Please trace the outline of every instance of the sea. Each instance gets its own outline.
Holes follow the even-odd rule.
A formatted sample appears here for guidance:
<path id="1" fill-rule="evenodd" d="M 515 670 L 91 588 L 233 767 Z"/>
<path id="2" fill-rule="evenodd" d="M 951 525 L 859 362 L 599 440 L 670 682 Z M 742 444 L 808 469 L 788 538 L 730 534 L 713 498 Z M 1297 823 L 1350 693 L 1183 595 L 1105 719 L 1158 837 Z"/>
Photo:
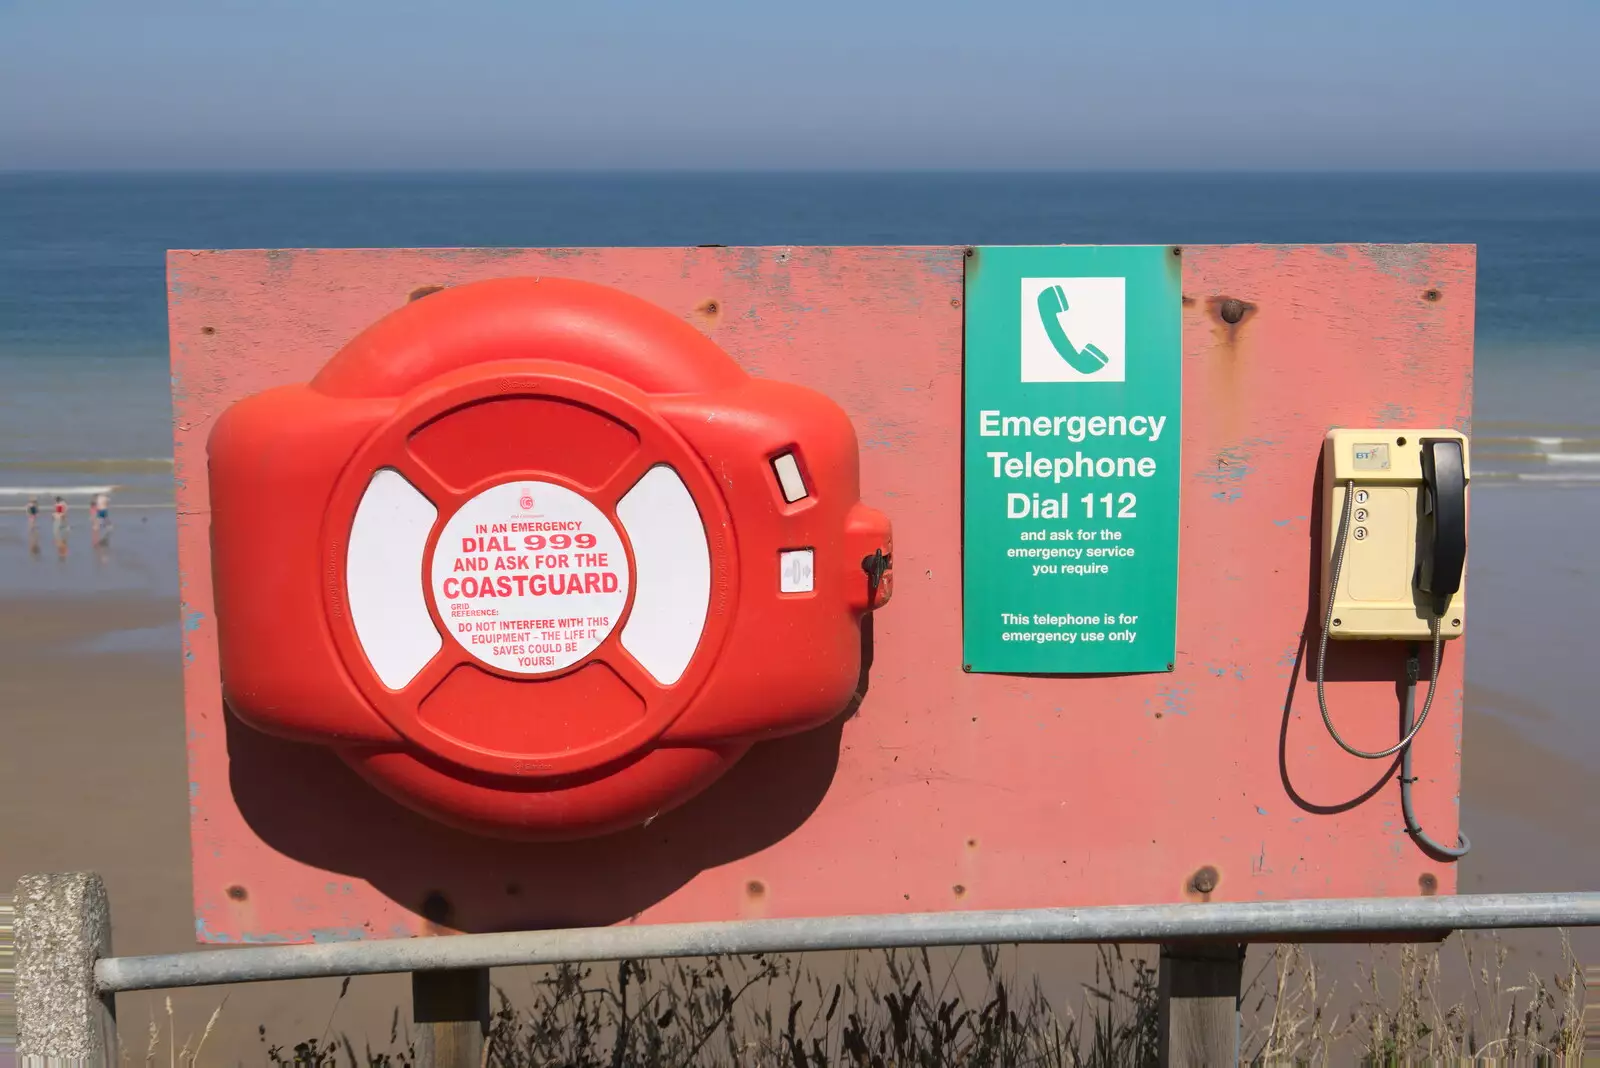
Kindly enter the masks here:
<path id="1" fill-rule="evenodd" d="M 1469 713 L 1513 717 L 1537 744 L 1586 763 L 1600 758 L 1600 723 L 1587 670 L 1600 578 L 1593 547 L 1600 502 L 1600 174 L 619 173 L 463 174 L 12 174 L 0 174 L 0 596 L 70 596 L 176 590 L 164 256 L 170 248 L 904 244 L 1459 242 L 1478 246 L 1471 581 L 1472 610 Z M 64 495 L 81 530 L 89 495 L 111 491 L 117 535 L 102 551 L 59 554 L 24 539 L 20 511 L 29 496 Z M 136 646 L 179 643 L 175 628 L 106 639 Z"/>
<path id="2" fill-rule="evenodd" d="M 89 554 L 32 567 L 14 533 L 0 533 L 0 593 L 170 586 L 171 458 L 164 254 L 170 248 L 831 244 L 1462 242 L 1478 246 L 1474 446 L 1475 503 L 1472 570 L 1476 638 L 1486 628 L 1498 575 L 1505 575 L 1514 642 L 1474 641 L 1472 667 L 1502 682 L 1540 677 L 1541 703 L 1584 708 L 1586 751 L 1600 757 L 1600 726 L 1588 726 L 1588 681 L 1562 684 L 1551 660 L 1574 652 L 1571 635 L 1551 633 L 1570 618 L 1587 620 L 1563 567 L 1522 568 L 1535 550 L 1545 563 L 1581 561 L 1591 583 L 1589 523 L 1551 524 L 1556 515 L 1590 516 L 1600 481 L 1600 174 L 737 173 L 345 174 L 140 174 L 0 174 L 0 509 L 18 511 L 30 496 L 64 495 L 82 523 L 89 494 L 110 489 L 118 521 L 139 515 L 141 545 L 124 535 L 117 560 Z"/>
<path id="3" fill-rule="evenodd" d="M 127 501 L 164 491 L 160 465 L 170 457 L 163 253 L 172 248 L 490 246 L 631 246 L 717 244 L 884 244 L 1458 242 L 1478 245 L 1476 460 L 1481 477 L 1577 487 L 1600 480 L 1600 444 L 1582 433 L 1594 416 L 1600 372 L 1600 175 L 996 174 L 136 174 L 0 174 L 0 463 L 0 505 L 16 505 L 17 489 L 116 484 Z"/>

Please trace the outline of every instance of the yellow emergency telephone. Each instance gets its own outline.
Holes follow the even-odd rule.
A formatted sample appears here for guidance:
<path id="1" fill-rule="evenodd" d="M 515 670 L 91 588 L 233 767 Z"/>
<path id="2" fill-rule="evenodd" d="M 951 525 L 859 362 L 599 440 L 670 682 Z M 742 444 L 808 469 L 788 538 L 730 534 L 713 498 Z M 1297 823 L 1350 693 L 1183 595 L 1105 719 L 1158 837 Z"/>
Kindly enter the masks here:
<path id="1" fill-rule="evenodd" d="M 1434 699 L 1445 640 L 1462 635 L 1466 603 L 1462 587 L 1467 542 L 1466 495 L 1469 473 L 1468 440 L 1462 432 L 1445 429 L 1337 429 L 1326 434 L 1323 459 L 1322 626 L 1315 679 L 1319 707 L 1329 733 L 1346 752 L 1369 760 L 1401 755 L 1401 799 L 1408 832 L 1425 848 L 1447 859 L 1464 855 L 1471 845 L 1463 833 L 1456 847 L 1445 846 L 1429 838 L 1414 818 L 1411 802 L 1411 743 L 1426 721 Z M 1324 682 L 1329 639 L 1401 640 L 1409 643 L 1399 743 L 1381 750 L 1369 751 L 1353 747 L 1338 734 L 1328 708 Z M 1420 676 L 1419 648 L 1423 639 L 1431 641 L 1433 670 L 1420 716 L 1415 714 L 1415 689 Z"/>

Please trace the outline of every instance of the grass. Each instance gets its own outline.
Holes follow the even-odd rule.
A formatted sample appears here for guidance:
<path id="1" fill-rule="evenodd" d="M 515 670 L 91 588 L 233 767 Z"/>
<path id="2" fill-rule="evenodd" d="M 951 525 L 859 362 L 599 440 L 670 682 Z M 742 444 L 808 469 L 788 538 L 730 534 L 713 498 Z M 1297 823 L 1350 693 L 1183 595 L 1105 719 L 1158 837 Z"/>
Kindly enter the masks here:
<path id="1" fill-rule="evenodd" d="M 1084 1068 L 1088 1066 L 1143 1068 L 1159 1063 L 1157 975 L 1153 947 L 1099 947 L 1094 978 L 1073 1003 L 1049 997 L 1037 976 L 1020 974 L 1014 950 L 985 946 L 938 966 L 924 950 L 855 954 L 832 980 L 823 980 L 799 957 L 766 955 L 522 969 L 527 989 L 495 989 L 485 1063 L 503 1068 L 680 1068 L 745 1065 L 778 1068 Z M 1243 1063 L 1262 1066 L 1369 1065 L 1577 1065 L 1582 1055 L 1583 982 L 1581 969 L 1567 946 L 1559 973 L 1508 983 L 1506 950 L 1496 936 L 1457 936 L 1438 945 L 1377 948 L 1361 963 L 1359 978 L 1347 992 L 1326 981 L 1312 952 L 1297 945 L 1258 947 L 1250 954 L 1241 1002 Z M 415 1037 L 396 1008 L 385 1049 L 360 1048 L 330 1025 L 323 1035 L 291 1045 L 272 1044 L 260 1029 L 265 1062 L 282 1066 L 408 1068 L 418 1062 Z M 177 1047 L 170 1002 L 165 1029 L 152 1020 L 147 1065 L 195 1066 L 223 1007 L 218 1006 L 198 1041 Z"/>
<path id="2" fill-rule="evenodd" d="M 165 1034 L 167 1054 L 166 1058 L 169 1068 L 193 1068 L 200 1064 L 200 1056 L 219 1020 L 226 1005 L 226 998 L 214 1009 L 198 1039 L 191 1034 L 186 1037 L 181 1047 L 176 1042 L 176 1025 L 171 998 L 167 996 L 165 1000 Z M 153 1013 L 149 1022 L 145 1064 L 154 1066 L 160 1063 L 160 1053 L 163 1042 L 163 1030 Z M 129 1061 L 129 1050 L 123 1049 L 120 1057 L 125 1064 Z"/>

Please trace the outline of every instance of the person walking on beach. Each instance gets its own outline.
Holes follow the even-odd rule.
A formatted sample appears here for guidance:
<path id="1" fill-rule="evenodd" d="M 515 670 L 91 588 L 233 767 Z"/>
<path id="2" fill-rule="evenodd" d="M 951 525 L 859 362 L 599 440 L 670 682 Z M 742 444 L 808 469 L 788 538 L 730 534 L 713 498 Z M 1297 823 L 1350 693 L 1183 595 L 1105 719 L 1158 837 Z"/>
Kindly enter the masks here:
<path id="1" fill-rule="evenodd" d="M 109 518 L 109 493 L 100 493 L 95 496 L 91 504 L 94 539 L 103 545 L 108 540 L 111 530 L 111 524 Z"/>
<path id="2" fill-rule="evenodd" d="M 68 554 L 68 545 L 66 534 L 69 528 L 67 521 L 67 505 L 63 498 L 57 494 L 55 498 L 52 513 L 54 542 L 60 560 L 65 561 Z"/>
<path id="3" fill-rule="evenodd" d="M 37 497 L 30 497 L 26 507 L 26 511 L 28 522 L 28 528 L 30 532 L 36 530 L 39 509 Z"/>

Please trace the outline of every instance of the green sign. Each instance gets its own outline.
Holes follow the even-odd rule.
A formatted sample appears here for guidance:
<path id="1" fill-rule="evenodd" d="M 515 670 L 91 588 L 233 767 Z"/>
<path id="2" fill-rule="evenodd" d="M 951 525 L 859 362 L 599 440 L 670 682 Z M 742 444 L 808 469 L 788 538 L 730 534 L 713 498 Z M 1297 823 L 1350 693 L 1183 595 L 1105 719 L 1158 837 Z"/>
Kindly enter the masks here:
<path id="1" fill-rule="evenodd" d="M 1181 265 L 1176 250 L 1165 246 L 1128 247 L 982 247 L 966 260 L 964 447 L 963 657 L 970 671 L 1057 674 L 1131 673 L 1171 670 L 1175 650 L 1181 418 Z"/>

